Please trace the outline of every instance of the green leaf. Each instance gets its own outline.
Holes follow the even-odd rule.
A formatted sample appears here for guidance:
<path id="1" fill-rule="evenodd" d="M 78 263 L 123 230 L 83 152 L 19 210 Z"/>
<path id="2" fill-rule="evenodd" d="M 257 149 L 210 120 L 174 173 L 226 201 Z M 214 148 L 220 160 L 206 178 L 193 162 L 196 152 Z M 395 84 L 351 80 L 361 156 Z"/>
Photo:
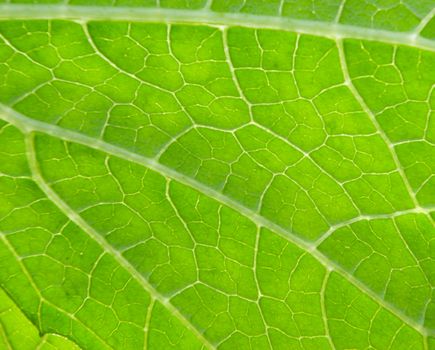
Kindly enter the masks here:
<path id="1" fill-rule="evenodd" d="M 349 0 L 345 1 L 265 0 L 206 0 L 40 1 L 0 2 L 0 349 L 293 349 L 435 349 L 435 150 L 435 29 L 433 0 Z"/>

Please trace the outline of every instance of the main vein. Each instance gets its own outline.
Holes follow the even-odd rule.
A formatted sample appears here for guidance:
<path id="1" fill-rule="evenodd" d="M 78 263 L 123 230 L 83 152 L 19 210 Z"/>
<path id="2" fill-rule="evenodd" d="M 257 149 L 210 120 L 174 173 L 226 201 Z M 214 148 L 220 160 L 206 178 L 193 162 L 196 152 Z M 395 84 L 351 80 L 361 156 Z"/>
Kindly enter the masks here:
<path id="1" fill-rule="evenodd" d="M 420 36 L 415 32 L 395 32 L 386 30 L 369 28 L 337 23 L 295 19 L 287 17 L 272 16 L 241 13 L 220 13 L 211 11 L 207 9 L 195 10 L 148 8 L 115 7 L 101 6 L 85 6 L 30 4 L 2 4 L 0 8 L 0 19 L 69 19 L 84 22 L 94 20 L 120 20 L 144 22 L 183 23 L 205 24 L 225 26 L 241 26 L 287 30 L 299 33 L 315 35 L 334 39 L 349 38 L 380 41 L 393 44 L 410 46 L 427 50 L 435 51 L 435 41 Z"/>

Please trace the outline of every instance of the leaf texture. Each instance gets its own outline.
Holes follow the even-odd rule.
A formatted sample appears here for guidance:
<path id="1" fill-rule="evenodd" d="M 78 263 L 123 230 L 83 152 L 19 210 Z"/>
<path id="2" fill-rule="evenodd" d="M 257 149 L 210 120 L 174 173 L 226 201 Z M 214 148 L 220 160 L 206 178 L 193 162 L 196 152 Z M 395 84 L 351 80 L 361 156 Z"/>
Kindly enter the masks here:
<path id="1" fill-rule="evenodd" d="M 80 0 L 67 3 L 14 1 L 0 4 L 0 251 L 0 349 L 14 349 L 435 349 L 435 235 L 433 210 L 435 202 L 434 102 L 435 60 L 433 1 L 258 1 L 126 1 L 111 3 Z"/>

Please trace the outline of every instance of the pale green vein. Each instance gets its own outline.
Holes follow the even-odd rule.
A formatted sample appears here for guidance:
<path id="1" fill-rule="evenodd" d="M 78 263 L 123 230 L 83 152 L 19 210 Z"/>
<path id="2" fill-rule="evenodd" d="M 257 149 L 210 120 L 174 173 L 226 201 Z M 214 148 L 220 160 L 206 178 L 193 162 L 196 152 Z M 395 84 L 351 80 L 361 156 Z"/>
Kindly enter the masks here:
<path id="1" fill-rule="evenodd" d="M 317 250 L 315 245 L 298 237 L 293 233 L 274 223 L 236 201 L 210 188 L 199 182 L 163 165 L 158 163 L 154 160 L 82 134 L 24 116 L 8 107 L 0 105 L 0 118 L 16 126 L 26 133 L 37 131 L 50 135 L 69 142 L 74 142 L 147 167 L 167 177 L 175 180 L 198 191 L 215 200 L 237 211 L 251 220 L 259 226 L 268 228 L 314 256 L 328 270 L 334 270 L 338 272 L 354 285 L 390 312 L 425 336 L 435 334 L 435 330 L 425 328 L 422 324 L 418 323 L 381 297 L 370 289 L 346 270 Z M 143 279 L 141 275 L 125 261 L 123 257 L 100 236 L 90 228 L 86 222 L 69 208 L 45 182 L 41 182 L 44 188 L 50 195 L 55 197 L 57 202 L 82 225 L 88 229 L 109 252 L 114 252 L 115 256 L 129 266 L 128 271 Z M 175 314 L 180 315 L 179 311 L 174 308 Z M 169 307 L 173 308 L 171 304 L 166 303 Z M 144 283 L 149 283 L 144 279 Z"/>
<path id="2" fill-rule="evenodd" d="M 435 41 L 423 38 L 414 32 L 397 32 L 333 23 L 294 19 L 283 17 L 260 15 L 232 13 L 218 13 L 207 10 L 158 9 L 154 8 L 107 7 L 103 6 L 86 6 L 15 4 L 2 4 L 0 8 L 0 19 L 70 19 L 85 22 L 92 20 L 120 20 L 146 22 L 183 23 L 210 24 L 224 26 L 242 26 L 268 28 L 286 30 L 304 34 L 315 35 L 334 39 L 349 38 L 380 41 L 398 45 L 406 45 L 422 49 L 435 51 Z"/>
<path id="3" fill-rule="evenodd" d="M 435 15 L 435 7 L 420 21 L 419 25 L 415 28 L 414 33 L 415 36 L 418 36 L 421 32 Z"/>
<path id="4" fill-rule="evenodd" d="M 145 331 L 144 342 L 144 350 L 147 349 L 148 345 L 148 342 L 150 327 L 151 316 L 154 309 L 155 301 L 155 299 L 152 299 L 147 310 L 147 314 L 145 322 L 144 331 Z"/>
<path id="5" fill-rule="evenodd" d="M 47 341 L 48 334 L 44 334 L 41 338 L 40 342 L 38 346 L 35 350 L 39 350 L 43 348 L 42 347 Z"/>
<path id="6" fill-rule="evenodd" d="M 0 322 L 0 345 L 6 345 L 6 349 L 4 350 L 12 350 L 12 347 L 9 341 L 7 336 L 6 335 L 6 331 L 5 333 L 4 327 L 1 321 Z"/>
<path id="7" fill-rule="evenodd" d="M 357 222 L 366 220 L 387 219 L 392 219 L 404 215 L 413 213 L 416 214 L 422 214 L 429 215 L 429 211 L 434 208 L 423 209 L 421 208 L 411 208 L 413 209 L 408 209 L 394 212 L 389 214 L 381 214 L 361 215 L 340 223 L 333 225 L 322 235 L 313 243 L 318 246 L 332 235 L 336 231 L 341 228 L 351 225 Z"/>
<path id="8" fill-rule="evenodd" d="M 331 339 L 328 322 L 327 317 L 325 302 L 325 295 L 328 279 L 329 281 L 330 271 L 326 271 L 322 285 L 320 292 L 320 298 L 322 314 L 322 318 L 324 325 L 325 329 L 325 333 L 327 336 L 329 345 L 331 346 L 331 349 L 336 349 L 334 344 L 332 340 Z"/>

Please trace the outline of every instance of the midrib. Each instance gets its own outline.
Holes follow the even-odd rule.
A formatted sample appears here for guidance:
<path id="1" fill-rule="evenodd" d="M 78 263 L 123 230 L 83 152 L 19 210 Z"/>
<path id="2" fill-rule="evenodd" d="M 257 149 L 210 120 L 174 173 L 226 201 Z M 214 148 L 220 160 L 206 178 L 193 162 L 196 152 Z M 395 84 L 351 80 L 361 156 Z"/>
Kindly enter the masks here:
<path id="1" fill-rule="evenodd" d="M 122 148 L 77 132 L 30 118 L 23 115 L 17 112 L 11 108 L 0 104 L 0 118 L 14 125 L 27 134 L 31 132 L 41 132 L 66 141 L 80 144 L 120 158 L 129 161 L 145 166 L 168 178 L 172 179 L 192 188 L 224 205 L 229 207 L 245 216 L 252 221 L 258 226 L 267 228 L 314 256 L 328 271 L 335 271 L 339 273 L 352 284 L 358 288 L 373 299 L 379 304 L 426 337 L 435 334 L 434 330 L 429 330 L 380 297 L 347 271 L 316 249 L 316 245 L 301 239 L 289 230 L 282 227 L 260 215 L 254 211 L 244 206 L 240 203 L 213 189 L 191 178 L 161 164 L 150 158 L 134 153 Z M 110 251 L 114 250 L 106 242 L 105 245 Z M 80 218 L 81 223 L 89 229 L 88 225 Z M 123 258 L 122 265 L 129 264 Z M 151 288 L 146 281 L 147 289 Z M 131 265 L 128 270 L 134 269 Z"/>
<path id="2" fill-rule="evenodd" d="M 397 45 L 405 45 L 427 50 L 435 51 L 435 41 L 420 37 L 417 32 L 396 32 L 355 26 L 351 25 L 296 19 L 285 17 L 248 14 L 244 13 L 219 13 L 208 10 L 192 10 L 124 7 L 90 6 L 49 5 L 27 4 L 2 4 L 0 8 L 0 19 L 70 19 L 84 22 L 94 20 L 120 20 L 146 22 L 181 23 L 204 24 L 224 26 L 241 26 L 287 30 L 299 33 L 320 36 L 334 39 L 352 38 L 366 40 L 374 40 Z"/>

